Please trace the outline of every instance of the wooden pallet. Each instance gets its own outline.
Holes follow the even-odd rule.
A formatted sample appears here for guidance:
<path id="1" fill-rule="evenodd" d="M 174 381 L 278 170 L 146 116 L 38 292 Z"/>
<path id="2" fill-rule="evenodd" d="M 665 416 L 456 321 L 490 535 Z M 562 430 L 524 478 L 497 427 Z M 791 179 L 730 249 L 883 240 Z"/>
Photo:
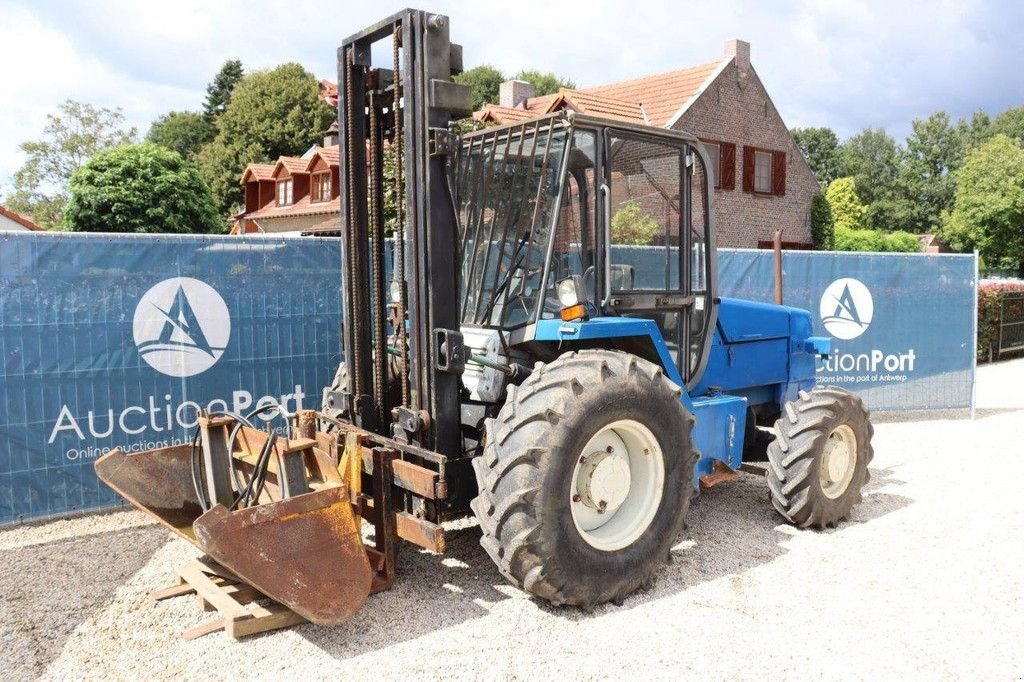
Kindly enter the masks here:
<path id="1" fill-rule="evenodd" d="M 217 611 L 219 616 L 181 633 L 184 638 L 190 640 L 221 630 L 236 639 L 248 635 L 286 627 L 305 622 L 304 618 L 282 605 L 272 601 L 226 569 L 207 557 L 192 561 L 177 569 L 177 584 L 152 592 L 149 596 L 157 601 L 189 594 L 198 594 L 201 609 L 206 612 Z M 254 603 L 262 600 L 269 602 L 266 606 Z"/>

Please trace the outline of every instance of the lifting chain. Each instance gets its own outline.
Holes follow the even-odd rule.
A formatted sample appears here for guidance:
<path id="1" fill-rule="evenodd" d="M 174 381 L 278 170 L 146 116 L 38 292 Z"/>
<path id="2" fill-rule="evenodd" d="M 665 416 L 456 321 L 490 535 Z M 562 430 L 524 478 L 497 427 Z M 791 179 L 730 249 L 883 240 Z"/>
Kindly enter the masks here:
<path id="1" fill-rule="evenodd" d="M 388 358 L 386 351 L 387 343 L 384 315 L 385 301 L 383 266 L 384 268 L 384 224 L 382 198 L 383 174 L 380 129 L 380 106 L 378 98 L 380 84 L 375 77 L 369 88 L 369 137 L 368 144 L 369 160 L 368 187 L 372 258 L 372 282 L 370 287 L 373 331 L 376 343 L 377 353 L 374 364 L 374 401 L 377 412 L 378 424 L 385 425 L 386 373 Z"/>
<path id="2" fill-rule="evenodd" d="M 354 47 L 349 47 L 346 57 L 346 99 L 347 105 L 345 113 L 346 125 L 346 144 L 345 155 L 347 160 L 348 188 L 347 206 L 348 210 L 348 228 L 347 232 L 349 265 L 346 269 L 349 275 L 346 284 L 346 295 L 349 302 L 348 309 L 352 311 L 360 310 L 357 299 L 363 293 L 358 285 L 360 244 L 359 240 L 357 199 L 355 182 L 356 174 L 354 155 L 355 144 L 354 135 L 354 122 L 357 112 L 361 113 L 361 107 L 357 109 L 354 95 L 353 80 L 356 67 L 354 57 L 355 51 Z M 352 345 L 353 358 L 345 358 L 350 364 L 350 375 L 352 379 L 353 399 L 357 399 L 365 393 L 360 368 L 363 362 L 362 353 L 358 340 L 361 336 L 361 322 L 360 315 L 356 314 L 351 322 L 353 326 L 353 338 L 357 340 Z"/>
<path id="3" fill-rule="evenodd" d="M 395 161 L 395 195 L 396 217 L 394 236 L 394 279 L 398 284 L 399 289 L 396 304 L 396 318 L 398 322 L 396 332 L 399 355 L 399 374 L 401 389 L 401 403 L 403 407 L 410 407 L 410 397 L 407 330 L 405 326 L 406 310 L 405 241 L 404 211 L 405 207 L 403 134 L 402 129 L 402 113 L 400 108 L 401 90 L 401 71 L 400 52 L 402 33 L 402 23 L 397 23 L 393 35 L 393 103 L 392 110 L 394 117 L 392 136 L 392 150 Z"/>

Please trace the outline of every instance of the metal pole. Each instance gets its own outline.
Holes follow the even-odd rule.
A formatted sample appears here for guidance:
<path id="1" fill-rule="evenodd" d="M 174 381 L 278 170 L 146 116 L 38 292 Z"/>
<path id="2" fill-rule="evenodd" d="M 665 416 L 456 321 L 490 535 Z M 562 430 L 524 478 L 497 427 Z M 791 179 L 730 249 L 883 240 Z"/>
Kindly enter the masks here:
<path id="1" fill-rule="evenodd" d="M 973 310 L 972 359 L 971 389 L 970 406 L 970 418 L 973 422 L 976 416 L 977 364 L 978 338 L 978 297 L 980 284 L 979 261 L 979 253 L 976 248 L 974 251 L 974 291 Z"/>
<path id="2" fill-rule="evenodd" d="M 773 238 L 774 256 L 775 304 L 779 305 L 783 305 L 783 275 L 782 252 L 782 228 L 776 230 Z"/>

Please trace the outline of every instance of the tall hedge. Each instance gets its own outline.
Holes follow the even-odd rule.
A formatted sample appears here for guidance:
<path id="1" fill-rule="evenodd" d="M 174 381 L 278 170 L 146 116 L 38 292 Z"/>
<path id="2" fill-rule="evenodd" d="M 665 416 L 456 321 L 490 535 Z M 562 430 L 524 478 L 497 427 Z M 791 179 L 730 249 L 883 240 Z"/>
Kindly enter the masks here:
<path id="1" fill-rule="evenodd" d="M 1024 291 L 1024 282 L 985 282 L 980 284 L 978 289 L 977 352 L 977 358 L 980 363 L 997 358 L 1000 324 L 1000 317 L 1003 300 L 1006 293 Z"/>

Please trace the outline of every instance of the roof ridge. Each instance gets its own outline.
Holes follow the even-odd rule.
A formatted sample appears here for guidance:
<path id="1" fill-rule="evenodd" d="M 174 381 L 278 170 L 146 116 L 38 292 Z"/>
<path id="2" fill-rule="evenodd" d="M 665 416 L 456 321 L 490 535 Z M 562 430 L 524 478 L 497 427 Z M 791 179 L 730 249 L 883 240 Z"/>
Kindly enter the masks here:
<path id="1" fill-rule="evenodd" d="M 713 65 L 718 65 L 722 62 L 732 58 L 727 56 L 726 58 L 716 59 L 689 67 L 674 69 L 663 72 L 630 78 L 625 79 L 618 81 L 591 86 L 584 88 L 577 88 L 577 90 L 589 91 L 607 88 L 618 87 L 639 81 L 671 76 L 688 71 L 694 71 L 707 68 Z"/>
<path id="2" fill-rule="evenodd" d="M 633 107 L 640 106 L 640 104 L 633 101 L 610 96 L 602 93 L 591 92 L 581 89 L 576 89 L 574 90 L 567 90 L 565 94 L 567 95 L 578 94 L 588 97 L 600 98 L 606 101 L 622 104 Z"/>

